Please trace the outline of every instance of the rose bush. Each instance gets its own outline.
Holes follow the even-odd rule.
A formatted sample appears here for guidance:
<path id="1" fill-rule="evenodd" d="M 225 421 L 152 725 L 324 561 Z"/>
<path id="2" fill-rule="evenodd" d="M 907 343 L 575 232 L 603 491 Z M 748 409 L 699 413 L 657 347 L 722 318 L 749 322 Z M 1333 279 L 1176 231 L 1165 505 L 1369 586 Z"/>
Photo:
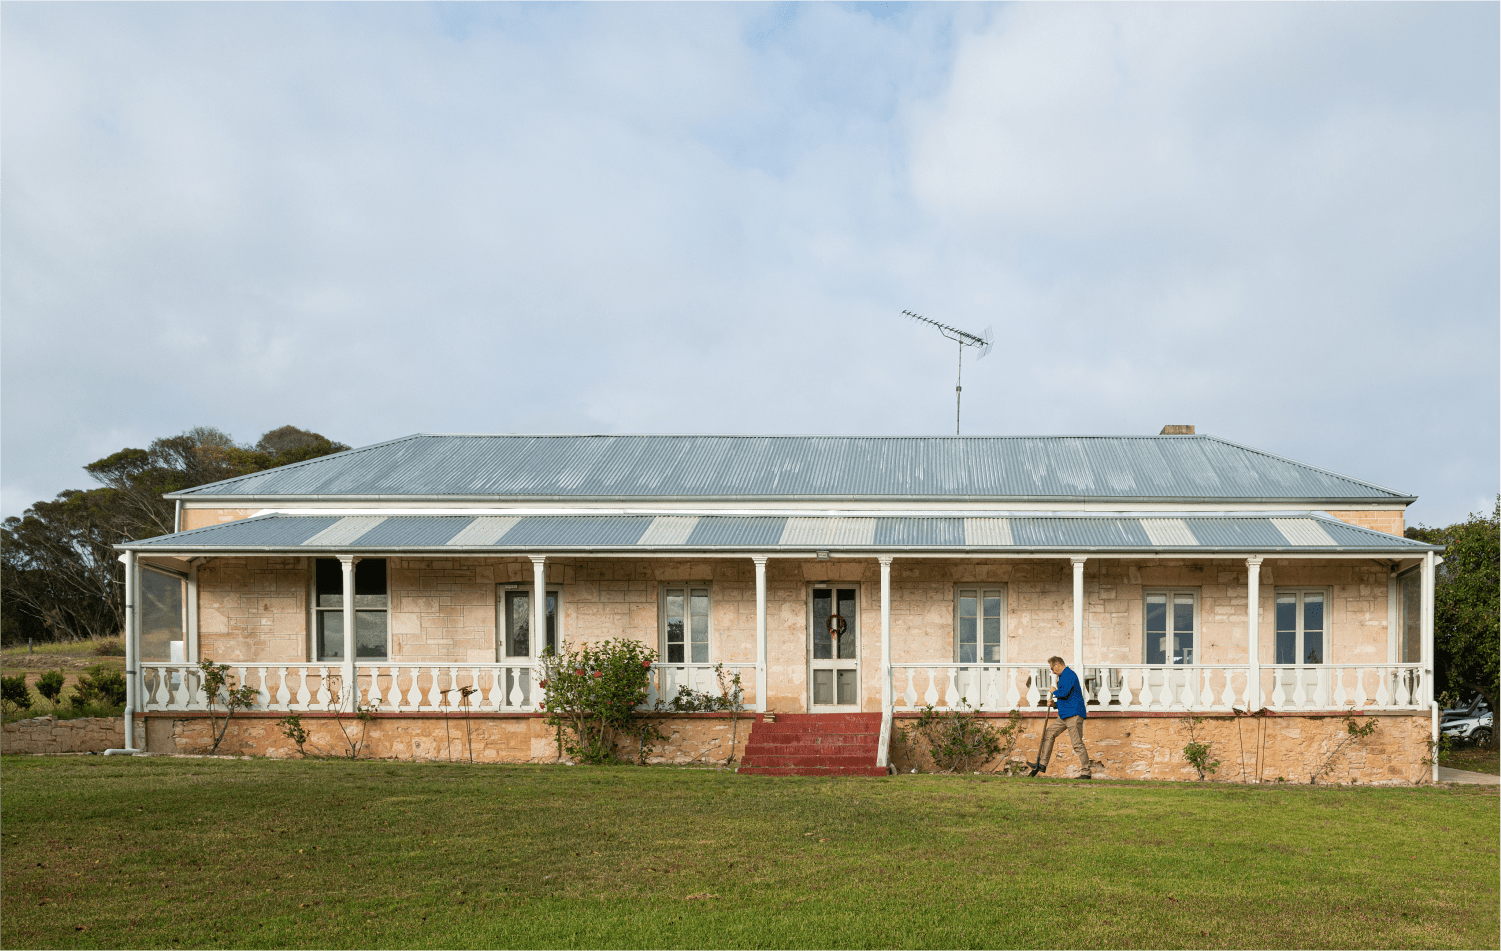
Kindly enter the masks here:
<path id="1" fill-rule="evenodd" d="M 633 737 L 637 759 L 643 761 L 653 741 L 663 738 L 654 725 L 636 716 L 648 695 L 651 668 L 657 654 L 636 641 L 617 639 L 565 651 L 563 655 L 545 655 L 538 660 L 543 673 L 537 684 L 544 692 L 539 709 L 548 714 L 548 722 L 558 730 L 560 750 L 583 763 L 599 764 L 619 761 L 621 740 Z"/>

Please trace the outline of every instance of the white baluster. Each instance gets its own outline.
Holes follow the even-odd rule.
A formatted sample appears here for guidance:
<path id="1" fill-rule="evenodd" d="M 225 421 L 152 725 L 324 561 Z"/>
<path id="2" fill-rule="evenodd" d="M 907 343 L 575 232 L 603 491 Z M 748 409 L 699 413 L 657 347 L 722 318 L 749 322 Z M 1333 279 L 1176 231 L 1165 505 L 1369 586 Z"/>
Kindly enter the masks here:
<path id="1" fill-rule="evenodd" d="M 1375 703 L 1378 708 L 1384 708 L 1391 705 L 1392 695 L 1388 683 L 1392 680 L 1394 672 L 1389 668 L 1377 668 L 1377 673 Z"/>
<path id="2" fill-rule="evenodd" d="M 1287 705 L 1288 699 L 1285 689 L 1285 681 L 1288 668 L 1280 667 L 1275 667 L 1271 669 L 1274 685 L 1272 695 L 1272 709 L 1281 711 Z"/>
<path id="3" fill-rule="evenodd" d="M 492 666 L 487 669 L 490 675 L 490 685 L 486 700 L 486 709 L 493 711 L 498 711 L 504 708 L 504 668 Z"/>
<path id="4" fill-rule="evenodd" d="M 1393 705 L 1399 707 L 1405 707 L 1409 705 L 1411 698 L 1411 681 L 1409 673 L 1406 669 L 1398 668 L 1394 673 L 1395 694 L 1393 698 Z"/>
<path id="5" fill-rule="evenodd" d="M 420 687 L 421 667 L 416 665 L 406 668 L 409 682 L 405 703 L 405 709 L 412 711 L 418 711 L 422 709 L 422 693 Z"/>
<path id="6" fill-rule="evenodd" d="M 908 667 L 905 671 L 907 678 L 907 684 L 902 696 L 904 709 L 911 709 L 915 708 L 917 697 L 914 680 L 915 674 L 915 668 Z"/>
<path id="7" fill-rule="evenodd" d="M 1121 683 L 1119 687 L 1119 691 L 1116 695 L 1117 705 L 1120 710 L 1128 709 L 1132 704 L 1132 692 L 1131 679 L 1134 673 L 1133 669 L 1129 667 L 1123 667 L 1120 671 Z"/>
<path id="8" fill-rule="evenodd" d="M 373 707 L 380 705 L 385 699 L 380 687 L 380 679 L 382 668 L 378 666 L 372 666 L 368 668 L 369 674 L 368 703 Z"/>
<path id="9" fill-rule="evenodd" d="M 318 668 L 319 684 L 316 697 L 319 707 L 327 707 L 333 700 L 329 686 L 328 666 L 322 666 Z"/>
<path id="10" fill-rule="evenodd" d="M 506 671 L 506 677 L 509 685 L 508 698 L 508 708 L 520 708 L 523 703 L 523 694 L 521 688 L 521 667 L 508 667 Z"/>
<path id="11" fill-rule="evenodd" d="M 1189 666 L 1184 669 L 1182 678 L 1183 684 L 1181 695 L 1181 703 L 1190 710 L 1196 709 L 1199 705 L 1199 672 L 1197 668 Z"/>
<path id="12" fill-rule="evenodd" d="M 955 668 L 947 668 L 947 685 L 944 692 L 944 706 L 950 710 L 957 709 L 964 692 L 961 688 L 960 671 Z"/>
<path id="13" fill-rule="evenodd" d="M 1027 706 L 1030 708 L 1035 708 L 1041 706 L 1042 695 L 1041 693 L 1038 672 L 1034 669 L 1028 671 L 1026 694 Z"/>
<path id="14" fill-rule="evenodd" d="M 1018 668 L 1007 666 L 1002 669 L 1005 687 L 1005 701 L 1003 709 L 1007 711 L 1018 708 L 1022 699 L 1020 691 L 1017 686 Z"/>
<path id="15" fill-rule="evenodd" d="M 933 667 L 925 668 L 928 678 L 928 687 L 923 697 L 925 705 L 936 705 L 939 698 L 939 694 L 936 687 L 937 679 L 937 672 Z"/>
<path id="16" fill-rule="evenodd" d="M 274 709 L 281 711 L 288 711 L 291 695 L 288 685 L 288 668 L 283 666 L 278 669 L 278 688 L 275 698 L 275 704 Z"/>
<path id="17" fill-rule="evenodd" d="M 313 698 L 308 683 L 308 668 L 305 664 L 297 668 L 299 685 L 296 697 L 297 709 L 306 710 L 311 706 Z"/>
<path id="18" fill-rule="evenodd" d="M 258 676 L 258 690 L 256 703 L 263 709 L 270 709 L 272 697 L 267 686 L 268 681 L 267 674 L 268 667 L 264 666 L 260 666 L 256 668 Z"/>
<path id="19" fill-rule="evenodd" d="M 1333 706 L 1337 709 L 1342 709 L 1345 705 L 1347 696 L 1344 684 L 1344 667 L 1330 668 L 1330 676 L 1333 681 Z"/>
<path id="20" fill-rule="evenodd" d="M 1363 668 L 1355 668 L 1355 691 L 1353 701 L 1356 709 L 1364 710 L 1369 701 L 1365 686 L 1369 671 Z"/>

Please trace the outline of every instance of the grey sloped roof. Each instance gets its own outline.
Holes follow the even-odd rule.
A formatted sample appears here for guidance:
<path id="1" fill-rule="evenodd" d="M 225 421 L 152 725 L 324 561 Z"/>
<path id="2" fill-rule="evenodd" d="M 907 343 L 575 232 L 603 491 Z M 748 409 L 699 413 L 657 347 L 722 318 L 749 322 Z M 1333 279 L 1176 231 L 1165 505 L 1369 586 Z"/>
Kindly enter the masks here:
<path id="1" fill-rule="evenodd" d="M 420 434 L 187 490 L 168 497 L 191 500 L 386 499 L 514 500 L 557 501 L 696 499 L 750 500 L 1264 501 L 1318 504 L 1411 501 L 1411 496 L 1209 436 L 983 437 L 758 436 L 556 436 Z"/>
<path id="2" fill-rule="evenodd" d="M 548 515 L 526 516 L 408 515 L 309 516 L 269 514 L 117 546 L 144 552 L 363 552 L 374 553 L 433 552 L 536 553 L 546 551 L 768 551 L 783 550 L 981 552 L 1027 551 L 1266 552 L 1282 551 L 1408 555 L 1432 550 L 1432 546 L 1322 517 L 1306 515 L 1128 516 L 1107 515 L 940 517 L 644 515 Z"/>

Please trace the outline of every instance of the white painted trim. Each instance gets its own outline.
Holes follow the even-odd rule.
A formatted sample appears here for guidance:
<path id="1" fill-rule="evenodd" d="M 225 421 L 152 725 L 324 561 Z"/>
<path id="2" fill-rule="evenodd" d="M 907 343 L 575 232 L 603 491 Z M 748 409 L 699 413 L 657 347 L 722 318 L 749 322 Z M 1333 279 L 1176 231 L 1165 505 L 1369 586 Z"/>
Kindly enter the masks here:
<path id="1" fill-rule="evenodd" d="M 878 740 L 877 767 L 886 767 L 889 763 L 889 750 L 894 701 L 891 668 L 891 566 L 894 559 L 890 556 L 880 556 L 878 560 L 880 568 L 881 681 L 882 723 Z"/>
<path id="2" fill-rule="evenodd" d="M 1248 712 L 1253 712 L 1262 708 L 1260 672 L 1260 646 L 1259 635 L 1261 612 L 1260 571 L 1264 558 L 1257 556 L 1246 558 L 1248 577 L 1247 597 L 1248 603 L 1247 628 L 1248 650 Z"/>
<path id="3" fill-rule="evenodd" d="M 833 713 L 862 712 L 864 693 L 861 672 L 863 666 L 861 656 L 864 650 L 865 631 L 863 623 L 865 610 L 863 602 L 864 585 L 857 581 L 805 581 L 805 656 L 806 712 Z M 813 591 L 820 588 L 825 588 L 836 592 L 841 589 L 855 589 L 856 617 L 851 625 L 856 633 L 856 648 L 853 660 L 857 693 L 856 702 L 852 705 L 837 704 L 838 690 L 837 676 L 833 679 L 832 686 L 836 703 L 814 707 L 814 694 L 813 667 L 814 659 Z M 837 593 L 834 606 L 837 611 Z"/>
<path id="4" fill-rule="evenodd" d="M 1073 650 L 1072 666 L 1082 675 L 1086 667 L 1083 649 L 1084 585 L 1084 572 L 1086 557 L 1074 555 L 1071 559 L 1072 567 Z M 1195 646 L 1197 654 L 1198 641 L 1196 636 Z"/>
<path id="5" fill-rule="evenodd" d="M 767 668 L 768 658 L 767 635 L 767 583 L 766 574 L 767 556 L 752 556 L 755 572 L 756 605 L 757 677 L 757 711 L 764 712 L 768 709 L 767 696 Z"/>
<path id="6" fill-rule="evenodd" d="M 829 514 L 867 517 L 881 515 L 938 515 L 949 512 L 958 517 L 986 513 L 1040 516 L 1048 514 L 1149 515 L 1156 517 L 1191 516 L 1237 513 L 1320 515 L 1335 520 L 1330 511 L 1405 511 L 1406 503 L 1351 502 L 1351 508 L 1331 507 L 1326 500 L 1248 502 L 1226 501 L 1098 501 L 1071 503 L 1049 500 L 1030 502 L 1016 500 L 994 501 L 940 500 L 936 501 L 786 500 L 671 500 L 547 502 L 533 501 L 465 500 L 353 500 L 343 503 L 324 498 L 303 501 L 288 499 L 249 499 L 241 501 L 183 502 L 184 509 L 255 509 L 254 515 L 276 512 L 338 515 L 467 514 L 478 515 L 555 514 L 711 514 L 716 515 Z"/>
<path id="7" fill-rule="evenodd" d="M 657 589 L 658 663 L 667 666 L 693 666 L 705 664 L 712 666 L 718 653 L 715 648 L 716 638 L 716 627 L 714 621 L 714 585 L 712 581 L 691 581 L 659 580 L 655 582 Z M 684 661 L 672 662 L 668 657 L 666 599 L 667 588 L 681 588 L 685 593 Z M 692 639 L 691 622 L 691 591 L 694 587 L 708 590 L 708 658 L 703 661 L 694 661 L 691 656 Z"/>

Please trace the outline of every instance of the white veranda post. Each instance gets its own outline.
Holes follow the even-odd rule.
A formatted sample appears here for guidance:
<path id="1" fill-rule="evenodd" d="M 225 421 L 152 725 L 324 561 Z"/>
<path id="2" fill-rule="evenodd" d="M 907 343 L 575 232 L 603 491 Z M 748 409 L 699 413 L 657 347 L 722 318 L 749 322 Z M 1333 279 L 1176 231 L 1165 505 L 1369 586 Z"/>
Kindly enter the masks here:
<path id="1" fill-rule="evenodd" d="M 893 560 L 891 556 L 879 556 L 880 574 L 881 667 L 881 680 L 882 724 L 878 747 L 877 767 L 888 765 L 890 736 L 893 714 L 893 696 L 891 662 L 891 565 Z"/>
<path id="2" fill-rule="evenodd" d="M 1248 578 L 1247 597 L 1248 601 L 1247 632 L 1248 667 L 1247 671 L 1248 685 L 1247 695 L 1248 712 L 1254 712 L 1262 707 L 1260 696 L 1261 686 L 1260 675 L 1259 616 L 1260 612 L 1259 575 L 1263 559 L 1257 556 L 1247 558 Z"/>
<path id="3" fill-rule="evenodd" d="M 1082 556 L 1075 556 L 1071 558 L 1073 573 L 1073 647 L 1071 663 L 1082 684 L 1085 677 L 1083 649 L 1084 573 L 1086 558 Z"/>
<path id="4" fill-rule="evenodd" d="M 542 654 L 545 648 L 546 626 L 546 599 L 545 556 L 530 556 L 533 566 L 532 607 L 531 629 L 528 644 L 529 658 L 535 667 L 537 658 Z"/>
<path id="5" fill-rule="evenodd" d="M 1422 702 L 1429 703 L 1433 698 L 1434 641 L 1434 612 L 1436 556 L 1431 551 L 1424 554 L 1421 570 L 1420 595 L 1421 602 L 1420 613 L 1420 630 L 1422 674 Z"/>
<path id="6" fill-rule="evenodd" d="M 343 637 L 343 679 L 344 689 L 348 694 L 348 709 L 352 711 L 358 708 L 359 696 L 356 668 L 355 564 L 356 560 L 353 556 L 340 556 L 341 574 Z"/>
<path id="7" fill-rule="evenodd" d="M 757 661 L 756 684 L 756 710 L 763 712 L 767 711 L 767 621 L 766 556 L 752 556 L 755 569 Z"/>

